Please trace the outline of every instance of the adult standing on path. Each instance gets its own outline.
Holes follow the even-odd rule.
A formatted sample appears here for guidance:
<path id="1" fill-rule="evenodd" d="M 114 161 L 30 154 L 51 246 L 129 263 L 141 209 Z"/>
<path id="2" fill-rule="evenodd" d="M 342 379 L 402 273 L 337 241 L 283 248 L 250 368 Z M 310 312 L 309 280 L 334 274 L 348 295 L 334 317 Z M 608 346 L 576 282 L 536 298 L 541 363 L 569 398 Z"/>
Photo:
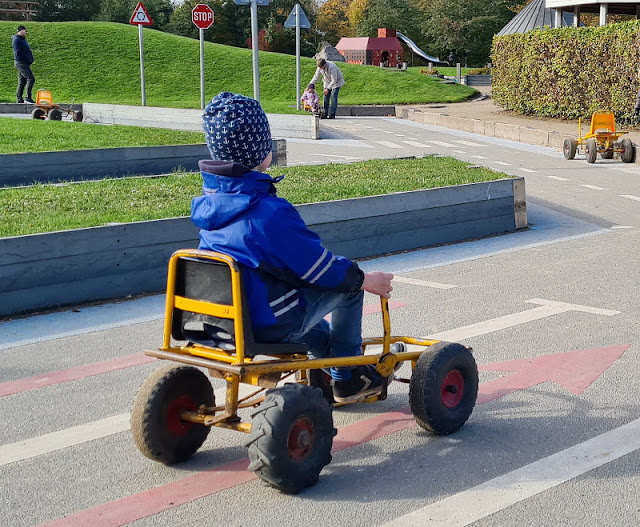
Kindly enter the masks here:
<path id="1" fill-rule="evenodd" d="M 18 25 L 17 32 L 12 38 L 12 44 L 14 56 L 14 64 L 18 72 L 18 83 L 16 95 L 17 104 L 25 102 L 32 103 L 36 102 L 32 98 L 32 91 L 35 79 L 30 67 L 33 62 L 33 56 L 26 39 L 26 27 L 22 25 Z M 23 93 L 26 85 L 26 98 L 23 100 Z"/>
<path id="2" fill-rule="evenodd" d="M 323 81 L 324 107 L 324 114 L 320 117 L 334 119 L 337 110 L 339 93 L 340 89 L 344 84 L 344 78 L 340 69 L 332 62 L 321 58 L 317 62 L 317 69 L 309 84 L 315 84 L 321 75 Z"/>

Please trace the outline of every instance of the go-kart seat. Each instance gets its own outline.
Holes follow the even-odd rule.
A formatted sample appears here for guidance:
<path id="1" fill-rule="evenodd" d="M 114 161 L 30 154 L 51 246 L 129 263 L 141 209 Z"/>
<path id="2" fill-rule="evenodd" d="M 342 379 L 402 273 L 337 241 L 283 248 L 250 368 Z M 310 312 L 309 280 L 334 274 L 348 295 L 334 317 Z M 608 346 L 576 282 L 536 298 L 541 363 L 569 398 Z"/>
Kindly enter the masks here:
<path id="1" fill-rule="evenodd" d="M 592 116 L 589 135 L 594 135 L 606 133 L 616 133 L 615 121 L 615 117 L 613 113 L 609 111 L 600 111 L 598 112 L 594 112 Z"/>
<path id="2" fill-rule="evenodd" d="M 307 345 L 282 343 L 259 343 L 254 340 L 247 299 L 242 278 L 242 270 L 238 262 L 226 255 L 209 251 L 190 251 L 200 256 L 181 256 L 177 257 L 174 287 L 174 302 L 172 324 L 172 337 L 177 340 L 184 340 L 233 353 L 242 345 L 245 356 L 305 354 L 308 350 Z M 234 294 L 233 280 L 236 279 L 238 286 Z M 240 334 L 237 330 L 239 320 L 242 330 Z M 207 258 L 199 257 L 203 254 L 207 254 Z M 170 294 L 170 283 L 166 294 Z"/>

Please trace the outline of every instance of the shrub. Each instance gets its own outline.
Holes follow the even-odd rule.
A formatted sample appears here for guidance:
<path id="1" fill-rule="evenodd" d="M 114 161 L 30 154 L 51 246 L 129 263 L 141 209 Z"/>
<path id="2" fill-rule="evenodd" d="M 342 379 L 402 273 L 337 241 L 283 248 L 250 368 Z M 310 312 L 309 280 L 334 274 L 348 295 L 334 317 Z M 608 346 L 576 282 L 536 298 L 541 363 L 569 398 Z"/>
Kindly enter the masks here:
<path id="1" fill-rule="evenodd" d="M 429 70 L 428 68 L 422 68 L 420 69 L 420 73 L 426 75 L 437 75 L 438 73 L 437 67 L 436 69 L 435 67 Z"/>
<path id="2" fill-rule="evenodd" d="M 637 74 L 640 61 L 637 51 L 640 47 L 640 21 L 631 21 L 599 27 L 566 28 L 535 30 L 522 34 L 516 34 L 494 37 L 492 55 L 492 98 L 504 108 L 525 114 L 574 119 L 581 117 L 589 117 L 596 110 L 610 110 L 616 114 L 616 119 L 622 122 L 631 121 L 634 103 L 640 84 Z"/>
<path id="3" fill-rule="evenodd" d="M 481 68 L 473 68 L 468 70 L 466 74 L 469 75 L 487 75 L 491 74 L 491 70 L 487 67 L 483 67 Z"/>

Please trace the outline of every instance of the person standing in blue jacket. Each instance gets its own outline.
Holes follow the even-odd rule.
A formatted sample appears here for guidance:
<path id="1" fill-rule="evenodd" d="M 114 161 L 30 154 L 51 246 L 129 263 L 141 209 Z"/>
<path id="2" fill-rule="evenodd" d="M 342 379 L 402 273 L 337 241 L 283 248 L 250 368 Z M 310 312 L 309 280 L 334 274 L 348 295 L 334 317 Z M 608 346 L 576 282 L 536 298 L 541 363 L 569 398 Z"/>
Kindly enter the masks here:
<path id="1" fill-rule="evenodd" d="M 212 160 L 201 160 L 199 165 L 203 179 L 203 195 L 192 199 L 191 219 L 200 230 L 200 248 L 222 252 L 235 258 L 242 266 L 255 339 L 259 342 L 290 342 L 307 344 L 311 358 L 341 357 L 361 355 L 361 326 L 364 291 L 389 298 L 392 290 L 390 273 L 376 272 L 364 273 L 356 263 L 325 248 L 317 234 L 309 230 L 293 205 L 277 195 L 275 185 L 282 177 L 274 179 L 264 173 L 272 161 L 272 141 L 268 120 L 259 103 L 253 98 L 222 91 L 204 109 L 203 126 Z M 372 364 L 351 368 L 332 368 L 334 398 L 341 403 L 381 393 L 383 380 Z M 331 323 L 323 319 L 331 312 Z"/>
<path id="2" fill-rule="evenodd" d="M 31 70 L 31 65 L 33 62 L 33 56 L 26 38 L 27 29 L 22 25 L 18 25 L 17 32 L 12 38 L 12 45 L 14 56 L 14 64 L 18 72 L 18 83 L 16 95 L 16 100 L 18 104 L 23 102 L 32 103 L 36 102 L 32 98 L 32 90 L 35 82 L 35 78 Z M 23 94 L 26 85 L 26 98 L 23 99 Z"/>

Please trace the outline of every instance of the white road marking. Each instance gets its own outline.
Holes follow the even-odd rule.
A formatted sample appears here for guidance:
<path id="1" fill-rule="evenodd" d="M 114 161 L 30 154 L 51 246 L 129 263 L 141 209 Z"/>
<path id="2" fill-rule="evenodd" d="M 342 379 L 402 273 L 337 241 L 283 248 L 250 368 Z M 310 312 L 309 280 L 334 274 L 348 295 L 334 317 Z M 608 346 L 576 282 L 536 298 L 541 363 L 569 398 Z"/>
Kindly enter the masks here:
<path id="1" fill-rule="evenodd" d="M 632 195 L 619 195 L 622 197 L 633 200 L 638 201 L 640 201 L 640 197 Z"/>
<path id="2" fill-rule="evenodd" d="M 569 181 L 569 179 L 556 176 L 545 176 L 548 178 L 553 179 L 559 181 Z"/>
<path id="3" fill-rule="evenodd" d="M 610 228 L 612 229 L 631 229 L 636 228 L 633 226 L 619 225 L 615 225 Z"/>
<path id="4" fill-rule="evenodd" d="M 390 134 L 394 134 L 394 132 L 385 130 L 383 130 L 383 133 Z"/>
<path id="5" fill-rule="evenodd" d="M 356 157 L 352 156 L 337 155 L 333 154 L 313 153 L 309 153 L 314 156 L 319 156 L 332 158 L 351 159 L 357 159 Z"/>
<path id="6" fill-rule="evenodd" d="M 413 146 L 421 148 L 432 148 L 432 145 L 428 145 L 417 141 L 411 140 L 403 140 L 402 142 L 411 146 Z"/>
<path id="7" fill-rule="evenodd" d="M 500 161 L 494 161 L 495 164 L 503 166 L 511 166 L 511 164 L 506 162 Z"/>
<path id="8" fill-rule="evenodd" d="M 522 167 L 518 167 L 518 169 L 524 172 L 531 173 L 538 173 L 536 172 L 538 171 L 527 168 Z"/>
<path id="9" fill-rule="evenodd" d="M 484 145 L 470 141 L 462 140 L 454 140 L 454 142 L 466 145 L 468 146 L 481 147 L 486 146 Z"/>
<path id="10" fill-rule="evenodd" d="M 103 419 L 10 444 L 0 446 L 0 466 L 39 456 L 125 431 L 129 429 L 129 413 L 124 413 Z M 578 311 L 608 316 L 618 315 L 619 311 L 609 310 L 542 299 L 530 299 L 527 303 L 540 304 L 536 308 L 438 333 L 424 338 L 451 341 L 458 341 L 477 336 L 483 335 L 569 311 Z M 240 384 L 240 394 L 241 398 L 255 391 L 255 386 Z M 216 400 L 225 400 L 226 387 L 222 386 L 214 390 Z M 419 346 L 410 345 L 409 350 L 423 349 Z M 401 281 L 407 281 L 412 279 L 405 278 Z"/>
<path id="11" fill-rule="evenodd" d="M 466 151 L 458 150 L 452 150 L 452 152 L 462 154 L 466 154 Z"/>
<path id="12" fill-rule="evenodd" d="M 441 141 L 431 140 L 427 142 L 429 142 L 434 144 L 440 146 L 451 148 L 455 148 L 457 146 L 453 144 Z"/>
<path id="13" fill-rule="evenodd" d="M 472 155 L 474 156 L 470 156 L 477 159 L 488 159 L 484 156 L 476 155 Z"/>
<path id="14" fill-rule="evenodd" d="M 405 283 L 420 286 L 446 290 L 457 287 L 454 285 L 441 283 L 437 282 L 420 280 L 396 275 L 393 280 L 395 282 Z"/>
<path id="15" fill-rule="evenodd" d="M 401 145 L 399 145 L 395 143 L 393 143 L 389 141 L 375 141 L 375 142 L 387 147 L 396 149 L 399 148 L 405 148 Z"/>
<path id="16" fill-rule="evenodd" d="M 628 424 L 600 435 L 542 459 L 415 511 L 385 524 L 384 527 L 464 527 L 498 512 L 504 509 L 564 483 L 640 449 L 640 418 Z"/>
<path id="17" fill-rule="evenodd" d="M 539 304 L 539 307 L 491 319 L 459 328 L 434 334 L 427 337 L 432 339 L 448 341 L 458 341 L 510 328 L 519 325 L 569 311 L 578 311 L 592 313 L 607 316 L 619 315 L 620 311 L 607 310 L 541 299 L 533 299 L 525 302 Z"/>
<path id="18" fill-rule="evenodd" d="M 595 190 L 602 191 L 600 190 L 605 190 L 607 189 L 597 186 L 584 184 L 579 186 L 590 189 Z"/>
<path id="19" fill-rule="evenodd" d="M 396 133 L 394 134 L 398 137 L 405 137 L 405 136 L 404 134 L 400 134 Z"/>

